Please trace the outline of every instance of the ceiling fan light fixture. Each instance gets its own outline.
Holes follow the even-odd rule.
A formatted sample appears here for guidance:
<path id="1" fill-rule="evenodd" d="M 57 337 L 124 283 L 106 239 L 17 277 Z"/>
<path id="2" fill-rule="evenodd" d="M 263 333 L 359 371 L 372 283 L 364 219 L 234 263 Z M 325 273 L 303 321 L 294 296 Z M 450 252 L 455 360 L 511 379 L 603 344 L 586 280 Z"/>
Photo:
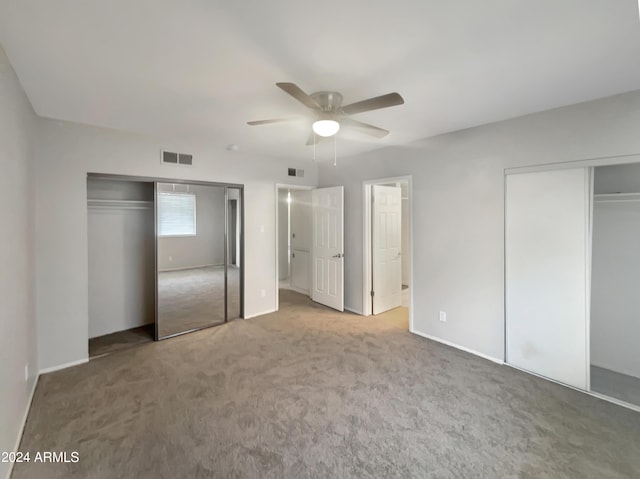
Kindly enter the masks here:
<path id="1" fill-rule="evenodd" d="M 324 137 L 329 137 L 335 135 L 340 130 L 340 125 L 337 121 L 333 120 L 328 120 L 319 120 L 314 122 L 312 126 L 313 131 L 318 135 Z"/>

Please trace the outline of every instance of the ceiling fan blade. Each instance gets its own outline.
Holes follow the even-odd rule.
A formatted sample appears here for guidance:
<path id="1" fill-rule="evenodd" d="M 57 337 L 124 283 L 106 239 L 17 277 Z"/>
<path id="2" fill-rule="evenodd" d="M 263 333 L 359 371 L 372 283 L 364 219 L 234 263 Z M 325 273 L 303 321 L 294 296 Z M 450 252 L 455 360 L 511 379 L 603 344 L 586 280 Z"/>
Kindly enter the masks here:
<path id="1" fill-rule="evenodd" d="M 312 131 L 309 136 L 306 143 L 306 146 L 310 146 L 317 142 L 315 136 L 316 136 L 313 131 Z"/>
<path id="2" fill-rule="evenodd" d="M 365 133 L 378 138 L 382 138 L 391 133 L 387 130 L 362 122 L 349 118 L 341 118 L 340 122 L 343 126 L 356 128 Z"/>
<path id="3" fill-rule="evenodd" d="M 296 85 L 293 83 L 280 82 L 275 84 L 277 86 L 290 95 L 309 108 L 316 110 L 320 110 L 321 108 L 319 104 L 315 100 Z"/>
<path id="4" fill-rule="evenodd" d="M 252 121 L 248 121 L 247 124 L 253 126 L 260 125 L 277 123 L 293 121 L 293 119 L 289 119 L 285 118 L 286 119 L 271 119 Z"/>
<path id="5" fill-rule="evenodd" d="M 307 138 L 307 142 L 305 144 L 308 146 L 313 146 L 314 142 L 316 145 L 326 138 L 322 137 L 324 136 L 317 135 L 313 132 L 309 133 L 309 138 Z"/>
<path id="6" fill-rule="evenodd" d="M 307 140 L 306 145 L 307 146 L 311 146 L 315 143 L 316 145 L 322 141 L 327 139 L 331 137 L 325 137 L 315 134 L 312 130 Z"/>
<path id="7" fill-rule="evenodd" d="M 362 112 L 374 110 L 404 104 L 404 99 L 397 93 L 395 92 L 384 95 L 353 103 L 342 107 L 342 111 L 346 114 L 350 115 Z"/>

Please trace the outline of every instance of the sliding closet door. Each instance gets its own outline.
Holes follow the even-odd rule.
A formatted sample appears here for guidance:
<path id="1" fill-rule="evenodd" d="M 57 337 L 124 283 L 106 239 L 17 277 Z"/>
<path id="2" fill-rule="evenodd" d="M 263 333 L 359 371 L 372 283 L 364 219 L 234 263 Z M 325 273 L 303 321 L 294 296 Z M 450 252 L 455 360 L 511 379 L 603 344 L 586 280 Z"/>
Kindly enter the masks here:
<path id="1" fill-rule="evenodd" d="M 157 183 L 156 201 L 157 257 L 157 327 L 158 339 L 219 324 L 225 323 L 225 239 L 226 217 L 225 186 L 173 183 Z"/>
<path id="2" fill-rule="evenodd" d="M 506 357 L 509 364 L 582 389 L 588 389 L 588 267 L 590 196 L 590 174 L 587 168 L 580 168 L 507 175 L 506 180 L 505 240 L 506 244 Z"/>

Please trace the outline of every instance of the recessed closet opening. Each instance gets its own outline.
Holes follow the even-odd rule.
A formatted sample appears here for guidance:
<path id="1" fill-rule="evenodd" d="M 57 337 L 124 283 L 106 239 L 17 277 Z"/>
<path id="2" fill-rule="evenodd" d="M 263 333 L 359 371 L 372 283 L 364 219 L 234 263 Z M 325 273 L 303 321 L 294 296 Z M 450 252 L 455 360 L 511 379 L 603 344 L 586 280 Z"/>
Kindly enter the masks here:
<path id="1" fill-rule="evenodd" d="M 594 184 L 592 240 L 591 307 L 591 353 L 590 358 L 591 390 L 630 403 L 640 406 L 640 179 L 640 164 L 630 164 L 598 167 L 594 168 Z"/>
<path id="2" fill-rule="evenodd" d="M 90 357 L 99 356 L 155 339 L 159 340 L 221 324 L 243 316 L 243 187 L 238 185 L 151 179 L 89 174 L 88 179 L 89 303 L 89 343 Z"/>
<path id="3" fill-rule="evenodd" d="M 640 165 L 638 156 L 596 159 L 549 166 L 516 168 L 505 172 L 505 361 L 509 365 L 581 390 L 632 409 L 640 410 L 640 293 Z"/>
<path id="4" fill-rule="evenodd" d="M 152 341 L 155 336 L 155 237 L 154 214 L 154 183 L 142 181 L 103 180 L 89 177 L 87 183 L 88 229 L 89 357 L 97 357 L 136 344 Z"/>

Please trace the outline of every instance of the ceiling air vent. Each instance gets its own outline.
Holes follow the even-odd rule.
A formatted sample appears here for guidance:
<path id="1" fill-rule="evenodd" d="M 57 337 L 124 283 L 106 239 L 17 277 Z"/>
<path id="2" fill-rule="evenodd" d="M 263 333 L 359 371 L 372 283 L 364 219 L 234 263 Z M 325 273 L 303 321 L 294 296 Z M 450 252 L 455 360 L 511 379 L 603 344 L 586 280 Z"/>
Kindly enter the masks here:
<path id="1" fill-rule="evenodd" d="M 193 166 L 193 156 L 189 154 L 172 152 L 164 150 L 161 150 L 161 163 L 166 164 Z"/>
<path id="2" fill-rule="evenodd" d="M 304 170 L 302 169 L 288 168 L 288 176 L 299 177 L 304 177 Z"/>

